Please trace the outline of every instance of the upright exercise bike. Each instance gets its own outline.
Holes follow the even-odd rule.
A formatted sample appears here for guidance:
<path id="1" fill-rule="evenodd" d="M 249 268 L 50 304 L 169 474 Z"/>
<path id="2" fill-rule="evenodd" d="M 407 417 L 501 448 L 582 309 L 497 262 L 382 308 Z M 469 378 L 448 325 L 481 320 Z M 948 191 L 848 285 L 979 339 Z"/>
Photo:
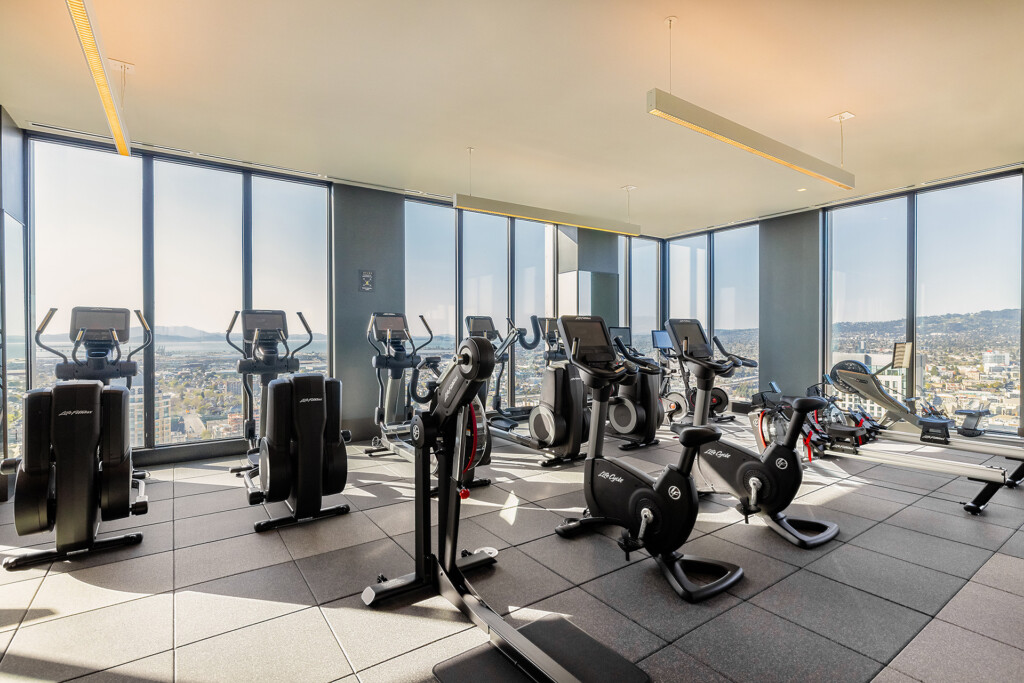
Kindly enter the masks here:
<path id="1" fill-rule="evenodd" d="M 815 548 L 835 538 L 839 531 L 838 524 L 785 516 L 784 511 L 796 496 L 802 482 L 802 464 L 795 447 L 807 414 L 826 406 L 828 402 L 818 397 L 801 397 L 793 400 L 790 427 L 781 441 L 777 440 L 762 454 L 725 441 L 701 445 L 697 470 L 715 491 L 720 486 L 740 501 L 736 508 L 747 518 L 752 514 L 760 514 L 765 522 L 787 540 L 801 548 Z M 697 390 L 694 426 L 705 426 L 708 420 L 710 392 L 717 376 L 728 377 L 740 366 L 755 367 L 757 362 L 727 353 L 716 337 L 714 341 L 727 360 L 716 361 L 700 321 L 693 319 L 671 319 L 665 324 L 676 352 L 694 376 Z M 672 431 L 681 434 L 685 427 L 675 424 Z"/>
<path id="2" fill-rule="evenodd" d="M 653 347 L 658 350 L 664 362 L 664 371 L 661 387 L 661 396 L 665 403 L 665 409 L 670 422 L 679 422 L 692 425 L 695 408 L 697 391 L 690 383 L 690 372 L 681 362 L 674 350 L 668 333 L 664 330 L 652 330 Z M 724 413 L 730 406 L 729 395 L 719 387 L 712 387 L 709 398 L 709 413 L 708 418 L 710 422 L 720 423 L 733 422 L 736 416 Z M 684 392 L 673 390 L 671 383 L 677 377 L 683 380 Z"/>
<path id="3" fill-rule="evenodd" d="M 677 553 L 690 535 L 698 515 L 698 496 L 691 472 L 699 447 L 717 442 L 722 434 L 714 427 L 693 427 L 682 430 L 679 440 L 683 446 L 678 463 L 667 465 L 657 478 L 620 461 L 603 457 L 604 423 L 610 397 L 615 387 L 637 372 L 627 363 L 619 363 L 608 330 L 602 318 L 595 316 L 561 316 L 558 323 L 563 338 L 571 341 L 570 361 L 577 367 L 592 396 L 593 417 L 590 428 L 590 448 L 585 464 L 584 490 L 588 509 L 584 518 L 566 519 L 555 531 L 567 538 L 608 523 L 623 528 L 618 544 L 628 557 L 631 552 L 645 549 L 653 556 L 673 590 L 687 602 L 697 602 L 711 597 L 736 584 L 743 577 L 743 570 L 736 565 Z M 714 581 L 700 586 L 687 577 L 693 571 L 716 576 Z"/>
<path id="4" fill-rule="evenodd" d="M 658 444 L 657 431 L 664 419 L 665 413 L 659 394 L 662 369 L 658 363 L 642 355 L 632 345 L 631 333 L 629 327 L 610 327 L 609 332 L 619 354 L 636 368 L 635 381 L 618 384 L 608 403 L 608 422 L 613 431 L 613 435 L 626 441 L 619 446 L 619 450 L 632 450 Z"/>

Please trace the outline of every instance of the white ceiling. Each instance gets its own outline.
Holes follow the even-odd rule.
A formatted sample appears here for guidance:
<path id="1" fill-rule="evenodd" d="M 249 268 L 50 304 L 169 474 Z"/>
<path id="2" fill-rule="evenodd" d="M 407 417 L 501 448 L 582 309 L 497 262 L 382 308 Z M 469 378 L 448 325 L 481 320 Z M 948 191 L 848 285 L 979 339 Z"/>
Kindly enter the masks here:
<path id="1" fill-rule="evenodd" d="M 473 146 L 473 194 L 578 214 L 627 220 L 624 185 L 634 185 L 631 217 L 648 234 L 665 236 L 1024 161 L 1024 3 L 1019 0 L 807 0 L 686 2 L 609 0 L 414 0 L 400 1 L 280 0 L 93 0 L 107 57 L 134 63 L 125 100 L 127 127 L 133 140 L 444 196 L 470 190 L 467 146 Z M 23 127 L 33 122 L 106 134 L 105 120 L 63 0 L 0 0 L 0 102 Z M 673 35 L 673 93 L 838 166 L 840 159 L 839 127 L 827 117 L 847 109 L 857 116 L 845 124 L 845 168 L 857 175 L 857 189 L 844 191 L 646 114 L 645 93 L 653 86 L 668 90 L 668 31 L 664 18 L 678 15 Z"/>

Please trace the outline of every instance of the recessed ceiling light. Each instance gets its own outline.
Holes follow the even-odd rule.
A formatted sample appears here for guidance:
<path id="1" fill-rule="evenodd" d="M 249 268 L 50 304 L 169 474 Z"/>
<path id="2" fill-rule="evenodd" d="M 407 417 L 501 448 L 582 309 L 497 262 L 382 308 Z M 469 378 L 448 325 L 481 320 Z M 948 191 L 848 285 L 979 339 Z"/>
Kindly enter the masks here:
<path id="1" fill-rule="evenodd" d="M 803 192 L 807 190 L 807 188 L 799 188 L 795 191 L 799 192 Z"/>

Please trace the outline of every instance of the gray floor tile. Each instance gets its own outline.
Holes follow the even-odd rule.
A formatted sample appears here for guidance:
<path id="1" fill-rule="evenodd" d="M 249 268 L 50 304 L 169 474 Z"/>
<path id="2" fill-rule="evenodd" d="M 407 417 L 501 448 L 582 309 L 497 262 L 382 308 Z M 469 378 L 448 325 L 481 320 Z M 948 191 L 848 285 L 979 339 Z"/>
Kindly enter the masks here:
<path id="1" fill-rule="evenodd" d="M 22 624 L 27 625 L 97 609 L 124 602 L 130 601 L 171 590 L 173 586 L 173 553 L 166 552 L 64 573 L 50 574 L 43 581 L 32 602 L 30 614 Z"/>
<path id="2" fill-rule="evenodd" d="M 804 504 L 799 501 L 795 501 L 786 510 L 787 514 L 823 521 L 828 521 L 838 524 L 840 529 L 836 540 L 844 543 L 849 541 L 873 527 L 877 522 L 873 520 L 830 508 Z"/>
<path id="3" fill-rule="evenodd" d="M 307 585 L 293 562 L 279 564 L 175 590 L 175 642 L 178 647 L 306 608 L 315 604 Z"/>
<path id="4" fill-rule="evenodd" d="M 871 683 L 916 683 L 916 680 L 890 667 L 886 667 L 873 679 Z"/>
<path id="5" fill-rule="evenodd" d="M 473 628 L 441 639 L 359 672 L 358 676 L 360 683 L 424 683 L 436 681 L 431 671 L 435 665 L 450 658 L 464 653 L 488 642 L 488 637 L 481 629 Z"/>
<path id="6" fill-rule="evenodd" d="M 247 534 L 254 533 L 254 523 L 268 519 L 268 515 L 264 506 L 259 505 L 194 517 L 189 517 L 174 521 L 174 548 L 180 548 Z"/>
<path id="7" fill-rule="evenodd" d="M 995 551 L 1014 533 L 1013 529 L 986 523 L 982 517 L 961 517 L 912 506 L 901 511 L 887 520 L 889 524 L 895 525 L 955 541 Z"/>
<path id="8" fill-rule="evenodd" d="M 949 599 L 966 583 L 963 579 L 848 544 L 809 565 L 808 569 L 840 582 L 931 615 L 936 614 Z"/>
<path id="9" fill-rule="evenodd" d="M 513 545 L 525 543 L 554 533 L 555 527 L 563 521 L 563 517 L 530 504 L 516 508 L 499 511 L 475 517 L 474 521 L 485 529 Z"/>
<path id="10" fill-rule="evenodd" d="M 1024 558 L 1024 531 L 1018 531 L 1000 547 L 999 552 L 1019 558 Z"/>
<path id="11" fill-rule="evenodd" d="M 808 571 L 799 571 L 751 599 L 752 603 L 800 625 L 815 633 L 883 663 L 890 661 L 931 619 L 926 615 Z"/>
<path id="12" fill-rule="evenodd" d="M 798 547 L 784 538 L 772 528 L 770 528 L 760 516 L 750 518 L 750 523 L 736 523 L 715 532 L 714 536 L 795 566 L 803 566 L 835 549 L 840 543 L 836 539 L 815 548 L 805 549 Z M 793 517 L 802 517 L 798 512 L 794 512 Z M 787 509 L 787 515 L 791 512 Z"/>
<path id="13" fill-rule="evenodd" d="M 36 619 L 49 614 L 49 611 L 41 611 L 37 613 L 27 615 L 29 607 L 43 580 L 41 577 L 27 580 L 0 586 L 0 632 L 15 630 L 26 616 L 31 619 Z"/>
<path id="14" fill-rule="evenodd" d="M 149 526 L 173 520 L 173 500 L 163 500 L 149 503 L 147 513 L 143 515 L 130 515 L 124 518 L 100 523 L 98 533 L 109 533 L 132 528 Z"/>
<path id="15" fill-rule="evenodd" d="M 662 649 L 638 663 L 639 667 L 649 674 L 653 683 L 676 681 L 698 681 L 706 683 L 729 683 L 729 679 L 723 677 L 674 645 Z"/>
<path id="16" fill-rule="evenodd" d="M 507 542 L 478 525 L 471 519 L 464 519 L 460 520 L 459 540 L 460 550 L 467 550 L 474 551 L 479 548 L 490 547 L 499 550 L 509 547 Z M 415 532 L 410 532 L 392 537 L 411 558 L 414 554 Z M 431 542 L 432 548 L 436 549 L 439 527 L 435 525 L 431 527 Z"/>
<path id="17" fill-rule="evenodd" d="M 788 683 L 792 681 L 867 681 L 882 668 L 877 662 L 748 603 L 740 605 L 681 638 L 676 645 L 702 662 L 715 668 L 737 683 L 748 681 L 752 683 Z"/>
<path id="18" fill-rule="evenodd" d="M 583 468 L 575 468 L 568 470 L 553 470 L 511 482 L 504 486 L 518 497 L 533 502 L 539 501 L 582 489 L 584 476 Z"/>
<path id="19" fill-rule="evenodd" d="M 126 683 L 126 681 L 143 681 L 147 683 L 172 683 L 174 679 L 174 651 L 167 651 L 140 659 L 77 679 L 81 683 Z"/>
<path id="20" fill-rule="evenodd" d="M 624 553 L 613 540 L 600 533 L 586 533 L 580 536 L 568 539 L 555 535 L 549 536 L 518 546 L 524 553 L 573 583 L 580 584 L 628 565 Z M 649 555 L 644 552 L 631 553 L 631 562 L 640 561 Z"/>
<path id="21" fill-rule="evenodd" d="M 499 552 L 496 564 L 489 568 L 479 569 L 467 578 L 482 598 L 499 614 L 505 614 L 514 608 L 531 604 L 572 587 L 569 582 L 535 561 L 517 548 L 507 548 Z"/>
<path id="22" fill-rule="evenodd" d="M 947 497 L 951 500 L 964 502 L 974 499 L 983 488 L 983 483 L 962 478 L 958 478 L 937 490 L 933 495 L 937 496 L 941 495 Z M 992 503 L 1017 508 L 1024 507 L 1024 497 L 1020 491 L 1003 487 L 992 497 Z"/>
<path id="23" fill-rule="evenodd" d="M 17 631 L 0 665 L 0 678 L 19 677 L 41 680 L 62 680 L 110 668 L 173 648 L 172 596 L 166 593 L 21 628 Z M 99 633 L 103 634 L 102 640 L 96 639 Z"/>
<path id="24" fill-rule="evenodd" d="M 45 577 L 50 567 L 49 563 L 12 571 L 0 570 L 0 586 Z M 0 561 L 13 557 L 22 555 L 27 550 L 43 549 L 52 547 L 53 543 L 44 541 L 44 545 L 34 547 L 24 546 L 11 546 L 0 543 Z"/>
<path id="25" fill-rule="evenodd" d="M 174 481 L 175 499 L 179 499 L 198 495 L 202 495 L 220 491 L 233 490 L 245 501 L 246 497 L 243 478 L 224 470 L 215 474 L 183 480 Z"/>
<path id="26" fill-rule="evenodd" d="M 937 618 L 1015 647 L 1024 651 L 1024 628 L 1022 628 L 1022 613 L 1024 613 L 1024 597 L 996 589 L 979 583 L 970 582 L 938 613 Z"/>
<path id="27" fill-rule="evenodd" d="M 864 496 L 892 502 L 907 504 L 911 504 L 921 499 L 922 495 L 918 493 L 912 493 L 887 486 L 864 482 L 856 481 L 850 481 L 846 482 L 838 482 L 833 485 L 842 490 L 850 490 Z"/>
<path id="28" fill-rule="evenodd" d="M 997 553 L 991 557 L 985 565 L 981 567 L 971 580 L 982 584 L 1024 597 L 1024 559 L 1019 558 L 1008 555 Z"/>
<path id="29" fill-rule="evenodd" d="M 881 481 L 896 484 L 921 491 L 923 493 L 931 492 L 952 481 L 955 477 L 900 468 L 884 465 L 880 465 L 859 475 L 863 479 Z"/>
<path id="30" fill-rule="evenodd" d="M 0 660 L 2 660 L 5 654 L 9 644 L 15 634 L 14 630 L 4 632 L 0 632 Z"/>
<path id="31" fill-rule="evenodd" d="M 420 594 L 407 594 L 385 603 L 379 607 L 366 607 L 359 596 L 353 596 L 321 606 L 323 613 L 354 668 L 360 671 L 452 635 L 475 627 L 445 598 L 425 592 Z"/>
<path id="32" fill-rule="evenodd" d="M 702 533 L 711 533 L 730 525 L 742 521 L 743 517 L 734 506 L 736 501 L 730 498 L 727 505 L 714 500 L 702 498 L 699 503 L 698 517 L 694 529 Z"/>
<path id="33" fill-rule="evenodd" d="M 414 531 L 415 525 L 415 507 L 413 501 L 409 501 L 372 508 L 365 512 L 366 516 L 386 534 L 390 536 L 396 536 Z M 432 518 L 435 516 L 432 504 Z"/>
<path id="34" fill-rule="evenodd" d="M 614 650 L 631 661 L 636 662 L 666 645 L 665 641 L 616 611 L 606 604 L 579 588 L 574 588 L 512 612 L 506 619 L 517 628 L 550 614 L 560 615 L 568 619 L 598 641 Z"/>
<path id="35" fill-rule="evenodd" d="M 210 492 L 184 496 L 175 496 L 174 507 L 174 519 L 177 521 L 185 518 L 236 509 L 244 509 L 249 507 L 247 496 L 244 489 L 232 488 L 221 488 Z M 182 484 L 175 484 L 180 488 Z"/>
<path id="36" fill-rule="evenodd" d="M 684 601 L 670 587 L 653 559 L 648 559 L 582 585 L 582 589 L 606 603 L 664 640 L 672 641 L 740 602 L 734 595 L 723 593 L 701 603 L 691 604 Z"/>
<path id="37" fill-rule="evenodd" d="M 175 481 L 183 480 L 207 476 L 226 472 L 231 468 L 239 465 L 244 464 L 244 458 L 238 457 L 227 457 L 216 459 L 182 463 L 174 465 L 173 477 Z"/>
<path id="38" fill-rule="evenodd" d="M 352 670 L 319 609 L 314 607 L 240 629 L 175 649 L 176 681 L 208 681 L 212 672 L 216 672 L 216 680 L 222 681 L 290 680 L 303 681 L 331 681 L 349 674 Z M 243 652 L 251 656 L 240 656 Z"/>
<path id="39" fill-rule="evenodd" d="M 801 498 L 801 503 L 815 505 L 833 509 L 877 521 L 882 521 L 903 509 L 906 504 L 865 495 L 858 492 L 855 488 L 846 486 L 842 487 L 834 485 L 819 490 Z"/>
<path id="40" fill-rule="evenodd" d="M 130 528 L 119 531 L 98 534 L 97 538 L 102 539 L 132 533 L 141 533 L 143 538 L 141 543 L 83 556 L 53 564 L 50 573 L 57 573 L 68 572 L 144 556 L 167 552 L 173 550 L 173 522 L 168 522 L 136 528 Z"/>
<path id="41" fill-rule="evenodd" d="M 516 492 L 513 491 L 513 483 L 502 485 L 492 484 L 491 486 L 474 488 L 470 492 L 470 497 L 462 502 L 460 515 L 463 519 L 515 507 L 528 502 Z"/>
<path id="42" fill-rule="evenodd" d="M 991 557 L 991 551 L 926 534 L 909 529 L 884 523 L 880 523 L 854 540 L 853 544 L 858 546 L 963 578 L 968 579 Z"/>
<path id="43" fill-rule="evenodd" d="M 279 533 L 293 558 L 297 559 L 384 538 L 385 534 L 362 512 L 355 511 L 344 515 L 326 518 L 280 529 Z"/>
<path id="44" fill-rule="evenodd" d="M 1013 507 L 997 503 L 993 501 L 984 510 L 980 517 L 986 523 L 1004 526 L 1016 530 L 1024 523 L 1024 508 Z M 914 504 L 917 507 L 943 512 L 952 515 L 965 518 L 975 518 L 967 512 L 959 502 L 951 505 L 941 499 L 926 497 Z"/>
<path id="45" fill-rule="evenodd" d="M 165 500 L 172 500 L 174 497 L 174 485 L 172 481 L 151 480 L 146 478 L 145 493 L 150 502 Z"/>
<path id="46" fill-rule="evenodd" d="M 723 540 L 712 535 L 702 537 L 684 544 L 681 551 L 686 554 L 736 564 L 744 569 L 744 578 L 728 592 L 745 600 L 797 570 L 797 567 L 739 545 Z"/>
<path id="47" fill-rule="evenodd" d="M 1024 665 L 1024 652 L 994 640 L 939 620 L 934 620 L 891 662 L 890 667 L 919 681 L 982 681 L 1001 682 L 1018 680 Z"/>
<path id="48" fill-rule="evenodd" d="M 368 585 L 375 583 L 378 575 L 382 574 L 391 579 L 414 571 L 414 564 L 410 556 L 392 539 L 384 538 L 366 543 L 303 558 L 296 562 L 317 603 L 321 604 L 359 593 Z"/>
<path id="49" fill-rule="evenodd" d="M 536 505 L 552 512 L 561 517 L 578 517 L 582 515 L 587 506 L 584 492 L 581 487 L 579 490 L 553 497 L 545 499 L 537 503 Z"/>
<path id="50" fill-rule="evenodd" d="M 404 502 L 411 502 L 414 498 L 414 488 L 412 482 L 401 480 L 395 482 L 371 485 L 363 487 L 346 487 L 344 493 L 346 498 L 354 508 L 365 512 L 377 508 Z"/>
<path id="51" fill-rule="evenodd" d="M 292 560 L 284 543 L 276 531 L 259 534 L 255 533 L 205 544 L 174 550 L 174 576 L 175 588 L 178 588 Z"/>
<path id="52" fill-rule="evenodd" d="M 404 476 L 397 473 L 389 467 L 385 462 L 378 465 L 349 472 L 348 475 L 347 485 L 358 488 L 364 488 L 371 485 L 406 480 L 411 484 L 411 476 Z"/>

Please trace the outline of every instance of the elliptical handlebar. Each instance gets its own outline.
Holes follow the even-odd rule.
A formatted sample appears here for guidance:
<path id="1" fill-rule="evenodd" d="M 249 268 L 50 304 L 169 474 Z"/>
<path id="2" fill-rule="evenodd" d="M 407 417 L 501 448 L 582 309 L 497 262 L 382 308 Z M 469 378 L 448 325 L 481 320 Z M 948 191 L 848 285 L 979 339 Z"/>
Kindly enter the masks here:
<path id="1" fill-rule="evenodd" d="M 297 315 L 306 331 L 308 336 L 308 340 L 289 354 L 287 342 L 285 341 L 283 332 L 281 336 L 286 351 L 286 355 L 290 355 L 293 359 L 297 353 L 311 344 L 313 340 L 313 334 L 310 327 L 301 311 L 297 311 Z"/>
<path id="2" fill-rule="evenodd" d="M 48 311 L 35 332 L 35 343 L 41 348 L 61 358 L 65 364 L 68 362 L 68 357 L 64 354 L 44 344 L 41 340 L 42 334 L 51 321 L 58 309 L 52 306 Z M 81 337 L 82 331 L 79 332 Z"/>
<path id="3" fill-rule="evenodd" d="M 232 331 L 240 312 L 236 309 L 232 317 L 225 335 L 225 339 L 229 345 L 240 353 L 244 358 L 248 358 L 246 352 L 232 341 L 230 337 Z"/>
<path id="4" fill-rule="evenodd" d="M 712 338 L 714 343 L 722 354 L 734 362 L 735 367 L 744 367 L 754 368 L 758 367 L 757 361 L 728 352 L 724 347 L 717 335 Z"/>
<path id="5" fill-rule="evenodd" d="M 648 358 L 644 357 L 632 352 L 630 348 L 626 346 L 620 337 L 614 337 L 613 343 L 619 352 L 627 361 L 632 363 L 636 366 L 650 371 L 661 371 L 661 366 Z"/>
<path id="6" fill-rule="evenodd" d="M 143 350 L 152 344 L 154 339 L 154 336 L 150 327 L 140 309 L 135 309 L 134 311 L 139 321 L 143 331 L 144 336 L 144 340 L 143 344 L 130 352 L 126 358 L 129 362 L 135 354 Z M 234 319 L 232 319 L 232 326 L 234 323 Z"/>
<path id="7" fill-rule="evenodd" d="M 542 340 L 542 336 L 539 323 L 538 316 L 534 315 L 530 317 L 533 334 L 531 340 L 526 339 L 526 329 L 515 328 L 519 331 L 519 342 L 522 347 L 527 350 L 533 350 L 539 345 Z M 512 323 L 511 318 L 508 322 Z"/>
<path id="8" fill-rule="evenodd" d="M 432 330 L 423 315 L 421 314 L 419 318 L 426 329 L 428 333 L 429 337 L 426 342 L 418 346 L 415 343 L 412 339 L 411 331 L 408 335 L 410 342 L 413 346 L 411 355 L 416 356 L 418 352 L 430 344 L 434 337 Z"/>

